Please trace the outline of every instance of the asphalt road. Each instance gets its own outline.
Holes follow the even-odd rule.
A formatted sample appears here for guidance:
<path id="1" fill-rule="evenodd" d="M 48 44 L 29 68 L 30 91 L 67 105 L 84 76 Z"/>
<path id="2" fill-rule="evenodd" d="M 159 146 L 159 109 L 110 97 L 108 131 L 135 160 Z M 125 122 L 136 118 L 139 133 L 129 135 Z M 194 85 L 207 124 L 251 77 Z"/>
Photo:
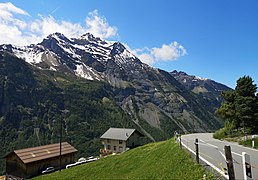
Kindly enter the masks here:
<path id="1" fill-rule="evenodd" d="M 220 173 L 225 174 L 227 166 L 225 160 L 225 155 L 224 148 L 225 144 L 230 146 L 234 164 L 234 170 L 236 179 L 243 179 L 243 171 L 242 152 L 245 152 L 250 155 L 252 170 L 252 179 L 254 179 L 258 180 L 258 150 L 256 150 L 249 148 L 244 147 L 233 142 L 222 141 L 215 139 L 212 137 L 212 133 L 198 133 L 194 134 L 182 135 L 181 140 L 182 138 L 182 143 L 188 147 L 194 152 L 195 150 L 195 139 L 198 138 L 199 144 L 199 151 L 200 157 L 207 161 L 218 171 L 220 171 Z"/>

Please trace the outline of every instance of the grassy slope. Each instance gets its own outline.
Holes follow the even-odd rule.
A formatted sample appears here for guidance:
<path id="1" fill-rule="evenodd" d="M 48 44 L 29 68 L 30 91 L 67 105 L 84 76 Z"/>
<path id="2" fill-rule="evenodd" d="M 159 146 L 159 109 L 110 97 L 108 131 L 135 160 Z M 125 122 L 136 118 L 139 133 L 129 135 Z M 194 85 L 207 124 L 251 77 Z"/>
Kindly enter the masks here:
<path id="1" fill-rule="evenodd" d="M 35 179 L 95 179 L 194 179 L 201 179 L 206 172 L 201 166 L 194 163 L 189 154 L 183 150 L 179 150 L 178 144 L 175 143 L 173 139 L 169 140 L 155 143 L 148 144 L 144 146 L 133 149 L 120 155 L 112 156 L 98 160 L 98 161 L 74 167 L 63 171 L 37 177 Z M 211 175 L 209 174 L 207 179 L 211 179 Z"/>

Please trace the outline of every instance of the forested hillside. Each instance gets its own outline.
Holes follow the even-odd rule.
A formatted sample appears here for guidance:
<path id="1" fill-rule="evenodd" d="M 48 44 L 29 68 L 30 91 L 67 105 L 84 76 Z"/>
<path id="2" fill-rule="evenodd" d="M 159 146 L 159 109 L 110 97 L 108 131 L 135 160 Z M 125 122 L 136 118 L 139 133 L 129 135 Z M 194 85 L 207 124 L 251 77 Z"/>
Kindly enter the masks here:
<path id="1" fill-rule="evenodd" d="M 12 150 L 57 142 L 59 142 L 60 120 L 62 120 L 63 141 L 68 141 L 78 149 L 77 157 L 97 154 L 101 146 L 99 138 L 104 131 L 110 127 L 136 127 L 130 119 L 118 105 L 113 101 L 111 87 L 102 83 L 85 80 L 70 76 L 65 76 L 54 72 L 37 70 L 23 61 L 8 54 L 0 53 L 0 77 L 1 82 L 0 93 L 0 150 L 0 159 L 1 172 L 3 172 L 4 162 L 3 156 Z"/>

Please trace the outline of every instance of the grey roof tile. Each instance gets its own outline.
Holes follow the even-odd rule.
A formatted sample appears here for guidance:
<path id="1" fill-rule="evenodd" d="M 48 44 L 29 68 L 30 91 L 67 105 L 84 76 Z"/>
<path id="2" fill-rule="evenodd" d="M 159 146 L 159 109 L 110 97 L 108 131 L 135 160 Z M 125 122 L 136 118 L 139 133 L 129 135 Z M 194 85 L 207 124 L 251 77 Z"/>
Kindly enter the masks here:
<path id="1" fill-rule="evenodd" d="M 118 128 L 110 128 L 99 138 L 104 139 L 111 139 L 122 140 L 126 141 L 133 133 L 133 132 L 137 130 L 136 129 L 132 129 Z"/>

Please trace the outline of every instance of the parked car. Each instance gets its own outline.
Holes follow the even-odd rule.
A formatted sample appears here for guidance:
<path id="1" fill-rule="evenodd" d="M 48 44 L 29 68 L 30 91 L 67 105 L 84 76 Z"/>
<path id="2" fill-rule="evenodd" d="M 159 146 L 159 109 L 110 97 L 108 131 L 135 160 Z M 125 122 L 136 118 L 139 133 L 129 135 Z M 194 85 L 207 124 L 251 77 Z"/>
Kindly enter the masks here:
<path id="1" fill-rule="evenodd" d="M 86 162 L 86 159 L 83 157 L 82 157 L 78 159 L 78 162 Z"/>
<path id="2" fill-rule="evenodd" d="M 55 171 L 54 167 L 47 167 L 46 169 L 42 171 L 42 174 L 50 173 Z"/>
<path id="3" fill-rule="evenodd" d="M 88 157 L 86 161 L 86 162 L 90 162 L 95 161 L 99 159 L 100 158 L 96 157 L 90 156 L 92 157 Z"/>

